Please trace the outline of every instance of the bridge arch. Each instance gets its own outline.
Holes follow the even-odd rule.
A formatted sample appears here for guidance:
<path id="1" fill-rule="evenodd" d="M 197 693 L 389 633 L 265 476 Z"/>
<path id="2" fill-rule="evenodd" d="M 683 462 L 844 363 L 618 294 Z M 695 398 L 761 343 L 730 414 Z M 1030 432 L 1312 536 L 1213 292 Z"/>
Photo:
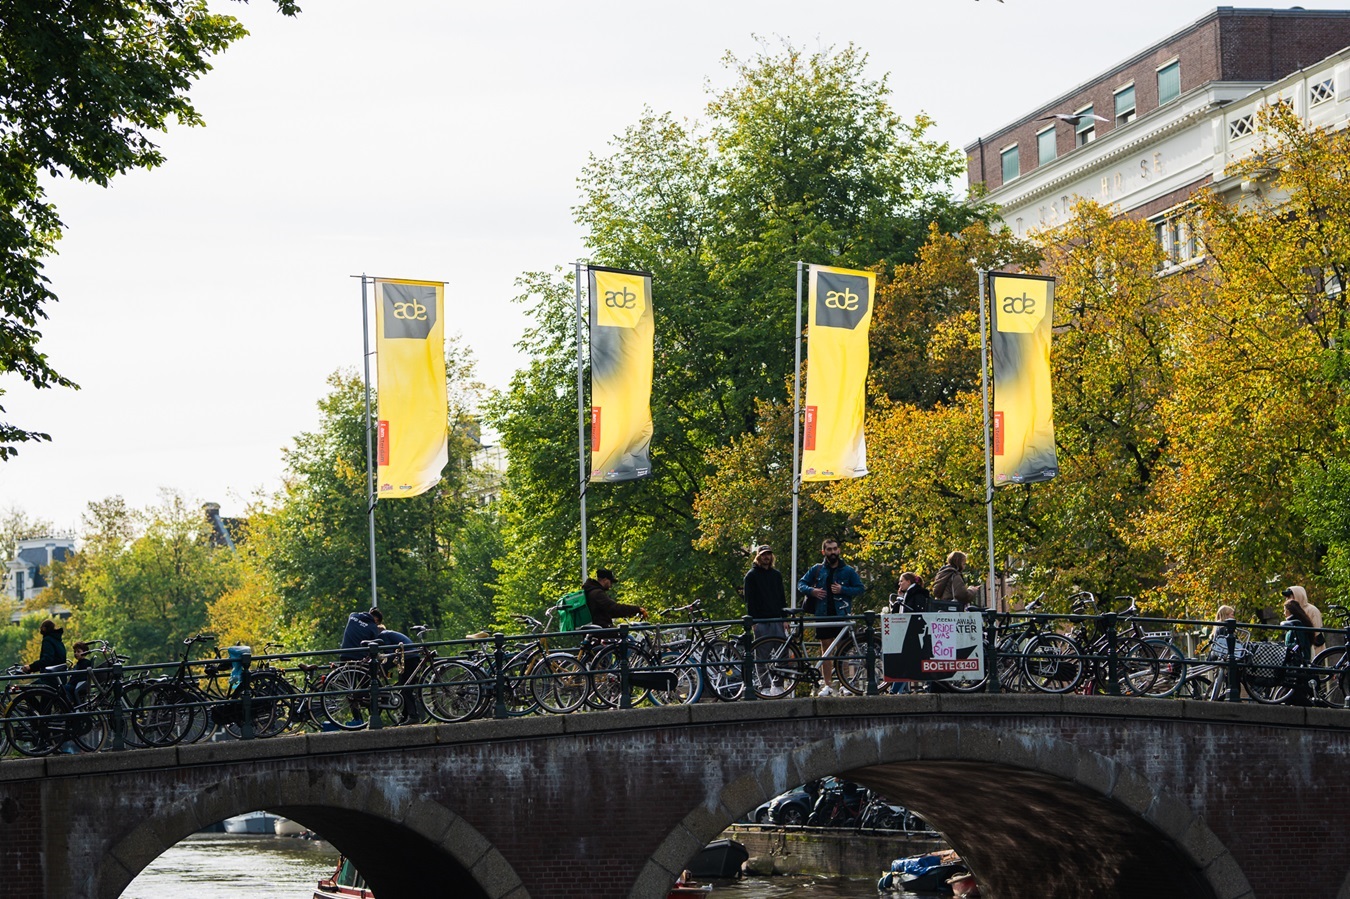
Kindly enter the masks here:
<path id="1" fill-rule="evenodd" d="M 372 788 L 373 780 L 354 773 L 321 774 L 302 770 L 281 774 L 255 774 L 203 791 L 190 801 L 167 805 L 152 818 L 140 823 L 110 848 L 90 877 L 84 895 L 116 899 L 145 867 L 178 842 L 216 821 L 261 808 L 292 819 L 317 832 L 353 861 L 377 896 L 420 895 L 427 884 L 438 884 L 450 894 L 477 899 L 497 899 L 510 893 L 513 899 L 528 899 L 529 894 L 511 864 L 476 828 L 439 803 L 410 793 L 396 794 Z"/>
<path id="2" fill-rule="evenodd" d="M 1065 740 L 952 723 L 922 732 L 883 726 L 850 731 L 788 751 L 724 788 L 715 800 L 692 811 L 663 841 L 629 895 L 633 899 L 659 894 L 701 847 L 759 803 L 798 784 L 831 774 L 846 776 L 923 815 L 969 862 L 989 894 L 1001 897 L 1149 896 L 1153 899 L 1236 899 L 1252 895 L 1252 886 L 1227 848 L 1191 809 L 1133 769 Z"/>

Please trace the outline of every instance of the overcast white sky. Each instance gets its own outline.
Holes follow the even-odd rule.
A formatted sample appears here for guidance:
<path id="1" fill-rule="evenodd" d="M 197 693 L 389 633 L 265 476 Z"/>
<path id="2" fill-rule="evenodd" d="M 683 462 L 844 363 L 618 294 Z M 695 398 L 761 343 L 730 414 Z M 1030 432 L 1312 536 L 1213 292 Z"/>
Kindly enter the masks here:
<path id="1" fill-rule="evenodd" d="M 62 182 L 52 189 L 67 232 L 47 270 L 61 302 L 49 310 L 41 348 L 83 390 L 33 390 L 11 376 L 0 378 L 7 421 L 50 432 L 52 443 L 22 446 L 17 459 L 0 464 L 0 509 L 15 506 L 74 530 L 87 502 L 120 493 L 134 506 L 150 505 L 164 486 L 238 514 L 253 491 L 276 489 L 282 470 L 281 448 L 317 422 L 316 404 L 332 371 L 362 364 L 359 273 L 448 281 L 447 330 L 459 329 L 478 357 L 480 377 L 490 386 L 503 387 L 523 360 L 513 346 L 525 324 L 511 298 L 517 274 L 572 263 L 584 249 L 571 213 L 580 167 L 647 106 L 689 117 L 702 115 L 707 85 L 729 84 L 721 56 L 754 52 L 753 35 L 780 36 L 813 50 L 855 42 L 869 53 L 873 75 L 890 72 L 894 106 L 908 119 L 921 110 L 937 118 L 937 135 L 958 148 L 1200 17 L 1215 5 L 1197 0 L 893 0 L 814 2 L 791 0 L 689 0 L 460 3 L 447 0 L 307 0 L 298 18 L 282 18 L 268 0 L 216 5 L 244 20 L 252 35 L 229 49 L 192 93 L 207 126 L 173 129 L 161 140 L 169 161 L 161 169 L 122 176 L 108 189 Z M 1341 8 L 1350 3 L 1300 0 L 1305 8 Z"/>

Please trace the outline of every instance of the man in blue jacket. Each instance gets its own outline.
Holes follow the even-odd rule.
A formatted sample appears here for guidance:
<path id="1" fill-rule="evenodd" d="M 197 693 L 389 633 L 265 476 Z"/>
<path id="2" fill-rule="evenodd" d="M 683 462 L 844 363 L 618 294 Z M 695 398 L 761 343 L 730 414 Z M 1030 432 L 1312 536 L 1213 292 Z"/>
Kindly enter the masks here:
<path id="1" fill-rule="evenodd" d="M 803 609 L 818 619 L 834 619 L 851 614 L 851 601 L 865 591 L 859 576 L 854 568 L 842 562 L 839 542 L 833 538 L 826 538 L 822 544 L 823 561 L 812 566 L 802 577 L 797 586 L 797 593 L 803 597 Z M 841 631 L 842 627 L 824 627 L 817 625 L 816 632 L 821 645 L 823 685 L 817 695 L 826 696 L 834 694 L 833 680 L 834 666 L 832 661 L 825 657 L 829 645 Z"/>

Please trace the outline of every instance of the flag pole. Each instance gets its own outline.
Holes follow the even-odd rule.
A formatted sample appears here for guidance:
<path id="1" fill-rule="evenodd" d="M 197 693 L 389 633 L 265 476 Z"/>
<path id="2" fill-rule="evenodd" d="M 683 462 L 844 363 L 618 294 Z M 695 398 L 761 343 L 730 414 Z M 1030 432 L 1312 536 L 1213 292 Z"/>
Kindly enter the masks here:
<path id="1" fill-rule="evenodd" d="M 371 608 L 378 608 L 375 525 L 376 491 L 376 475 L 373 452 L 370 362 L 369 307 L 367 292 L 368 277 L 363 274 L 361 278 L 361 291 L 363 316 L 364 376 L 365 394 L 366 446 L 368 501 L 367 506 L 371 595 Z"/>
<path id="2" fill-rule="evenodd" d="M 800 491 L 800 385 L 802 360 L 801 343 L 802 319 L 802 290 L 803 262 L 799 260 L 796 264 L 796 328 L 794 333 L 795 359 L 793 390 L 794 394 L 793 440 L 792 506 L 791 551 L 791 608 L 796 610 L 798 599 L 797 593 L 799 497 Z"/>
<path id="3" fill-rule="evenodd" d="M 994 490 L 992 476 L 991 402 L 989 378 L 989 334 L 986 317 L 987 271 L 978 268 L 979 288 L 979 308 L 981 340 L 982 405 L 984 429 L 985 471 L 985 500 L 987 515 L 988 575 L 985 600 L 987 606 L 994 608 L 996 587 L 994 532 Z"/>
<path id="4" fill-rule="evenodd" d="M 578 419 L 580 536 L 581 578 L 583 582 L 588 578 L 586 493 L 587 483 L 586 461 L 583 356 L 584 320 L 581 296 L 581 281 L 583 265 L 579 260 L 575 265 L 575 298 L 577 318 L 576 344 L 577 348 L 577 397 Z"/>

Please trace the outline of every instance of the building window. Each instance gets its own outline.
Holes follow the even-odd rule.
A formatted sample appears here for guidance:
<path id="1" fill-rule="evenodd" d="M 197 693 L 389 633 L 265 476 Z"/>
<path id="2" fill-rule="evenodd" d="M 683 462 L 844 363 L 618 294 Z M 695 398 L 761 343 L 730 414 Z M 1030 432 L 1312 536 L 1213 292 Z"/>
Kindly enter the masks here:
<path id="1" fill-rule="evenodd" d="M 1127 124 L 1136 118 L 1135 90 L 1132 84 L 1117 91 L 1114 96 L 1115 104 L 1115 122 L 1116 126 Z"/>
<path id="2" fill-rule="evenodd" d="M 1250 113 L 1230 120 L 1228 129 L 1229 141 L 1236 141 L 1253 134 L 1256 128 L 1254 114 Z"/>
<path id="3" fill-rule="evenodd" d="M 14 573 L 15 595 L 17 600 L 21 602 L 25 599 L 25 575 L 23 571 L 19 571 Z"/>
<path id="4" fill-rule="evenodd" d="M 1095 128 L 1094 107 L 1090 105 L 1077 111 L 1074 115 L 1080 117 L 1078 123 L 1075 127 L 1075 145 L 1080 147 L 1095 140 Z"/>
<path id="5" fill-rule="evenodd" d="M 1055 127 L 1051 126 L 1037 134 L 1038 164 L 1044 165 L 1055 160 L 1057 156 L 1057 144 Z"/>
<path id="6" fill-rule="evenodd" d="M 1020 164 L 1018 150 L 1018 146 L 1015 144 L 1001 151 L 1002 179 L 1004 183 L 1010 182 L 1018 177 L 1020 173 Z"/>
<path id="7" fill-rule="evenodd" d="M 1310 86 L 1309 93 L 1309 106 L 1315 105 L 1335 99 L 1334 78 L 1328 78 L 1320 82 Z"/>
<path id="8" fill-rule="evenodd" d="M 1179 61 L 1175 61 L 1157 69 L 1159 106 L 1177 98 L 1181 92 Z"/>
<path id="9" fill-rule="evenodd" d="M 1157 268 L 1161 272 L 1176 268 L 1201 258 L 1203 251 L 1183 210 L 1163 215 L 1153 221 L 1155 239 L 1163 251 L 1164 257 Z"/>

